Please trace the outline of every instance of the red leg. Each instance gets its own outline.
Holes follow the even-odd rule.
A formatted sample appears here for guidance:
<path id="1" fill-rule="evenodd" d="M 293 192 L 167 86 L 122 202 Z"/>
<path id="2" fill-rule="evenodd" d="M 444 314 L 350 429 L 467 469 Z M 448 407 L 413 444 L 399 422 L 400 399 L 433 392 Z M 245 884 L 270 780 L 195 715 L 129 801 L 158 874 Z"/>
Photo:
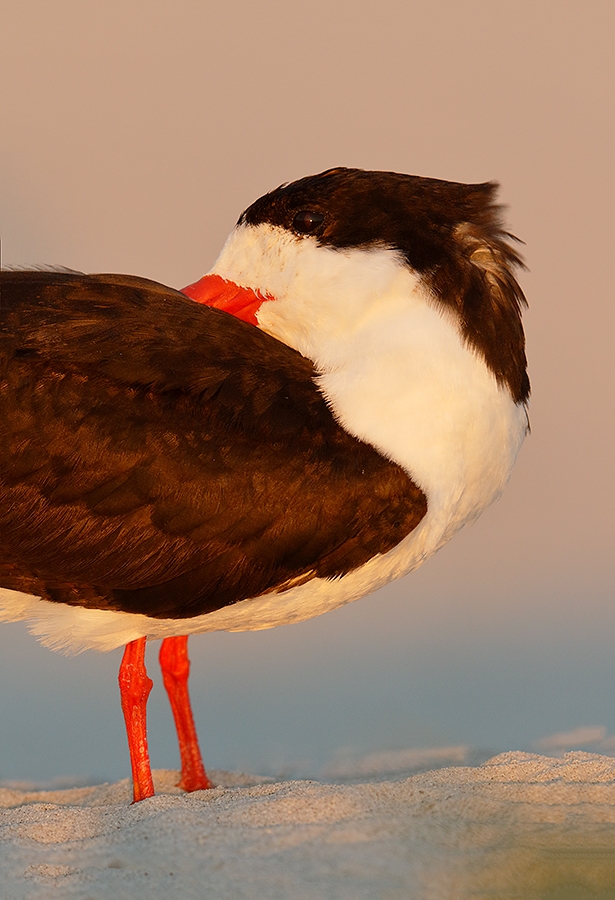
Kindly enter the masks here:
<path id="1" fill-rule="evenodd" d="M 144 661 L 146 637 L 127 643 L 119 672 L 119 683 L 122 708 L 125 720 L 131 761 L 133 781 L 133 803 L 154 795 L 154 790 L 147 743 L 146 716 L 146 705 L 153 683 L 147 675 Z"/>
<path id="2" fill-rule="evenodd" d="M 163 639 L 159 657 L 164 683 L 171 705 L 177 731 L 181 761 L 181 775 L 179 786 L 189 792 L 213 787 L 204 769 L 188 693 L 188 680 L 190 665 L 187 650 L 187 635 Z"/>

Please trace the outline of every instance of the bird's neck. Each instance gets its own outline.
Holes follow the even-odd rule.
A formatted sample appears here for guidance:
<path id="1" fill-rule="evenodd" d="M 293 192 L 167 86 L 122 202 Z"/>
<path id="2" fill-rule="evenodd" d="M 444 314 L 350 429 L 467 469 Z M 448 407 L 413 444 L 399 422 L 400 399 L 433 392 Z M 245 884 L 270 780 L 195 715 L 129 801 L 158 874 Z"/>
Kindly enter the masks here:
<path id="1" fill-rule="evenodd" d="M 476 516 L 502 492 L 528 427 L 525 406 L 515 403 L 507 387 L 499 384 L 482 357 L 465 343 L 453 312 L 444 310 L 414 272 L 389 248 L 339 250 L 319 247 L 310 240 L 297 240 L 274 225 L 251 228 L 239 227 L 233 232 L 212 271 L 239 284 L 257 289 L 275 298 L 261 305 L 256 315 L 258 326 L 312 360 L 319 374 L 317 381 L 335 417 L 347 430 L 405 468 L 424 491 L 431 506 L 449 517 L 454 529 Z"/>

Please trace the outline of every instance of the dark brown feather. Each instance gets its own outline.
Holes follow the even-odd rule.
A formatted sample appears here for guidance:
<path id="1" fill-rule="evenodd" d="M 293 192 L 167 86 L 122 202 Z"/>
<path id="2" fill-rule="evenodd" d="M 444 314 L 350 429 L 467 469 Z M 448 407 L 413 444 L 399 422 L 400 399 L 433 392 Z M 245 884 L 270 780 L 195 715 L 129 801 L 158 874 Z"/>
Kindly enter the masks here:
<path id="1" fill-rule="evenodd" d="M 71 272 L 1 272 L 0 282 L 0 586 L 34 593 L 52 601 L 174 618 L 192 617 L 280 588 L 293 580 L 342 576 L 400 542 L 420 521 L 426 510 L 426 498 L 402 469 L 344 431 L 334 420 L 314 382 L 312 363 L 275 339 L 225 313 L 196 304 L 171 289 L 143 279 L 115 275 L 85 276 Z"/>

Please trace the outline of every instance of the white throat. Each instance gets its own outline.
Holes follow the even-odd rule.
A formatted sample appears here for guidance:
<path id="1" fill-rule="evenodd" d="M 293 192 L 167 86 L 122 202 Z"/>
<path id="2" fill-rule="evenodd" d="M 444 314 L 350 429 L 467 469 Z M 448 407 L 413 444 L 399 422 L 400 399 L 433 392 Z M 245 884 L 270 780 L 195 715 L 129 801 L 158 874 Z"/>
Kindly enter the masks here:
<path id="1" fill-rule="evenodd" d="M 528 427 L 525 407 L 514 402 L 506 386 L 500 386 L 482 358 L 463 341 L 454 313 L 445 311 L 396 251 L 386 248 L 337 250 L 320 246 L 312 237 L 296 237 L 283 228 L 268 225 L 240 226 L 232 232 L 212 272 L 275 297 L 261 306 L 256 317 L 261 328 L 311 358 L 319 372 L 318 383 L 336 418 L 347 430 L 405 468 L 427 495 L 431 518 L 438 517 L 438 546 L 463 524 L 479 515 L 503 490 Z"/>

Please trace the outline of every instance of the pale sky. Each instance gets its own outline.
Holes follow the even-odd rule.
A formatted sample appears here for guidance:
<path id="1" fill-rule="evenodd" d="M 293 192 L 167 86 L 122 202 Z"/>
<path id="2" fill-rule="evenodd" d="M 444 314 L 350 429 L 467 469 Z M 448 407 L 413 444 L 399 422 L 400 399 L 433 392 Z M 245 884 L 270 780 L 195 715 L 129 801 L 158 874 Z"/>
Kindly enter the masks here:
<path id="1" fill-rule="evenodd" d="M 615 133 L 613 110 L 615 5 L 610 1 L 526 0 L 512 4 L 498 0 L 323 2 L 204 3 L 199 0 L 115 0 L 86 4 L 76 0 L 4 0 L 0 26 L 0 228 L 3 265 L 60 264 L 88 272 L 127 272 L 181 287 L 207 272 L 242 209 L 280 183 L 336 165 L 392 170 L 468 182 L 498 179 L 510 230 L 524 240 L 529 272 L 520 276 L 531 307 L 525 318 L 532 385 L 531 430 L 504 498 L 420 570 L 377 594 L 318 620 L 261 634 L 201 636 L 191 640 L 194 668 L 193 691 L 206 762 L 220 767 L 292 765 L 302 760 L 321 760 L 342 746 L 374 750 L 462 743 L 499 750 L 524 748 L 551 733 L 591 727 L 615 731 L 615 636 L 613 346 L 615 311 L 612 283 Z M 38 646 L 21 625 L 0 626 L 0 779 L 82 774 L 117 777 L 129 771 L 115 678 L 119 654 L 64 659 Z M 152 696 L 150 723 L 153 765 L 175 765 L 171 724 L 162 697 Z M 155 647 L 148 656 L 155 675 Z"/>

